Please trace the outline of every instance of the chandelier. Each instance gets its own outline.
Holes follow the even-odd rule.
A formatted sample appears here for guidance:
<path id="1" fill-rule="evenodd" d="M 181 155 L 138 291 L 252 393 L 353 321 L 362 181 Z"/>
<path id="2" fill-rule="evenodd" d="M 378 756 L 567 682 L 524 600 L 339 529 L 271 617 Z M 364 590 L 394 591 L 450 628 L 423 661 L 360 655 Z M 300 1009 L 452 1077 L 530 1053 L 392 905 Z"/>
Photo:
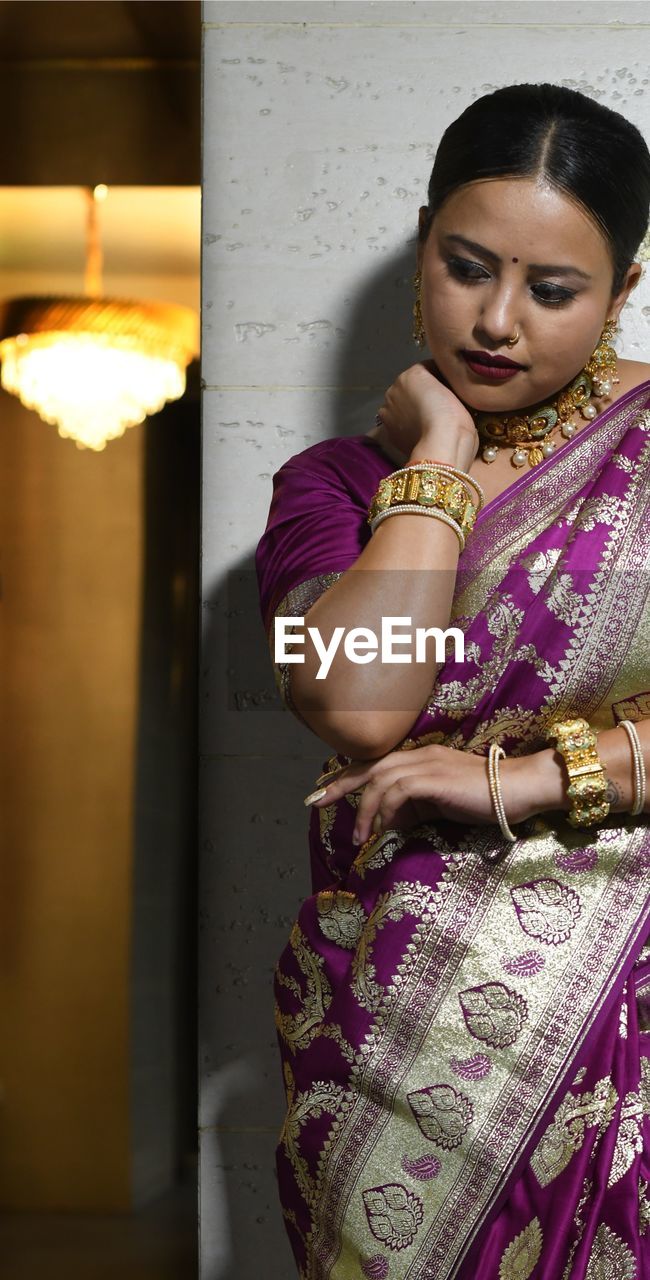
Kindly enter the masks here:
<path id="1" fill-rule="evenodd" d="M 49 424 L 56 425 L 60 436 L 74 440 L 78 448 L 103 449 L 107 443 L 185 393 L 187 365 L 198 351 L 198 319 L 193 310 L 176 304 L 106 298 L 102 296 L 102 258 L 96 205 L 107 194 L 104 186 L 88 192 L 85 291 L 81 296 L 49 297 L 20 297 L 0 304 L 0 383 Z"/>

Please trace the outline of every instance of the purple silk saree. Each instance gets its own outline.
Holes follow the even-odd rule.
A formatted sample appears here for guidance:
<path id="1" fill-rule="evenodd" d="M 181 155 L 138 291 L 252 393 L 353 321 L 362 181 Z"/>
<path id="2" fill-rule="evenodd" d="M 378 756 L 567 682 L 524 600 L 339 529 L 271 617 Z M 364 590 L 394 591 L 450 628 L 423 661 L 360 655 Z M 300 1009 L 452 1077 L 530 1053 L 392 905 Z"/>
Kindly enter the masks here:
<path id="1" fill-rule="evenodd" d="M 312 886 L 275 971 L 276 1015 L 288 1109 L 276 1152 L 283 1215 L 303 1280 L 471 1280 L 641 1280 L 650 1273 L 650 822 L 617 813 L 593 831 L 575 831 L 560 812 L 519 825 L 516 844 L 506 844 L 498 828 L 439 821 L 387 833 L 360 851 L 351 844 L 355 795 L 311 815 Z M 650 716 L 650 383 L 632 391 L 484 508 L 459 560 L 451 621 L 465 632 L 465 662 L 447 659 L 403 749 L 435 742 L 485 755 L 495 738 L 514 756 L 544 748 L 544 727 L 555 718 L 583 715 L 597 730 Z M 275 479 L 273 505 L 257 558 L 263 612 L 269 628 L 276 613 L 300 616 L 356 560 L 368 536 L 365 512 L 380 479 L 395 468 L 371 438 L 360 437 L 321 443 L 286 463 Z"/>

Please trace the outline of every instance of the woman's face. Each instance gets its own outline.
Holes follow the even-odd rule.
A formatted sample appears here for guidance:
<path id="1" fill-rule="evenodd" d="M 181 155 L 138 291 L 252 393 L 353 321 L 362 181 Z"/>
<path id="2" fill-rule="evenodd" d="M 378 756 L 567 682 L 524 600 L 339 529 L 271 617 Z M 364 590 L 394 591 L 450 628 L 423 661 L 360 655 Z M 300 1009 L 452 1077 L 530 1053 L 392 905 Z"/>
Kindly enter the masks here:
<path id="1" fill-rule="evenodd" d="M 511 178 L 472 182 L 450 196 L 434 218 L 425 246 L 418 246 L 418 261 L 422 274 L 421 298 L 423 323 L 431 354 L 440 373 L 460 399 L 470 407 L 490 411 L 507 411 L 531 405 L 552 395 L 574 378 L 595 350 L 606 319 L 616 317 L 639 272 L 632 267 L 624 290 L 612 298 L 613 265 L 605 238 L 586 212 L 566 196 L 535 178 Z M 499 381 L 477 368 L 477 353 L 504 356 L 522 366 L 512 377 Z M 518 331 L 519 342 L 509 349 L 506 340 Z"/>

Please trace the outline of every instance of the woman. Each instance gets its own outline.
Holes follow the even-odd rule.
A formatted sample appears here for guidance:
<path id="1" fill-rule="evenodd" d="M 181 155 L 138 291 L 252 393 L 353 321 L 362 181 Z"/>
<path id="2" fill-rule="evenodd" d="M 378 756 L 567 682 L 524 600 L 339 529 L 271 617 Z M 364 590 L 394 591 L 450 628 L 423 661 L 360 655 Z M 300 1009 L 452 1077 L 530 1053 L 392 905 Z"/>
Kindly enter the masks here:
<path id="1" fill-rule="evenodd" d="M 276 971 L 277 1019 L 288 1105 L 276 1159 L 286 1223 L 301 1277 L 517 1280 L 650 1276 L 650 1046 L 643 992 L 650 991 L 650 786 L 645 787 L 650 745 L 650 365 L 616 359 L 610 336 L 642 268 L 634 258 L 648 222 L 650 158 L 641 134 L 618 114 L 566 88 L 519 84 L 477 100 L 447 129 L 436 156 L 417 241 L 415 328 L 433 357 L 408 368 L 387 391 L 374 430 L 364 437 L 322 442 L 285 464 L 276 477 L 269 523 L 257 553 L 262 606 L 271 633 L 275 617 L 303 617 L 327 646 L 337 627 L 356 631 L 356 649 L 337 647 L 324 680 L 315 640 L 307 635 L 279 674 L 291 707 L 336 752 L 310 796 L 313 894 L 303 905 Z M 409 630 L 458 628 L 465 652 L 444 658 L 429 644 L 417 663 L 367 661 L 369 636 L 387 615 L 409 620 Z"/>

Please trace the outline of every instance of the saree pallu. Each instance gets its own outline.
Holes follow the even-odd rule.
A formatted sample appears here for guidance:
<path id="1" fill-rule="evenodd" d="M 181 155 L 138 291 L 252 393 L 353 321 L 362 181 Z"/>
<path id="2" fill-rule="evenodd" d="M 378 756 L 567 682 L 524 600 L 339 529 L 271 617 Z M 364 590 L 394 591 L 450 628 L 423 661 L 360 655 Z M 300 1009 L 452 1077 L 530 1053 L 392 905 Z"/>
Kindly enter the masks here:
<path id="1" fill-rule="evenodd" d="M 435 821 L 387 832 L 358 851 L 350 842 L 358 794 L 311 815 L 312 894 L 303 904 L 275 972 L 276 1017 L 288 1108 L 277 1148 L 277 1172 L 286 1225 L 302 1280 L 471 1280 L 642 1280 L 650 1270 L 650 829 L 647 815 L 612 814 L 597 829 L 575 830 L 562 813 L 544 814 L 518 826 L 516 844 L 505 843 L 498 827 Z M 650 383 L 636 388 L 483 509 L 458 563 L 451 621 L 465 634 L 464 662 L 446 658 L 432 695 L 401 748 L 437 743 L 486 756 L 494 739 L 512 756 L 541 750 L 551 720 L 583 715 L 597 731 L 650 716 Z M 356 559 L 366 539 L 365 512 L 380 478 L 394 467 L 372 440 L 364 437 L 324 443 L 289 461 L 278 475 L 267 531 L 258 548 L 258 574 L 267 626 L 276 614 L 300 615 Z"/>

